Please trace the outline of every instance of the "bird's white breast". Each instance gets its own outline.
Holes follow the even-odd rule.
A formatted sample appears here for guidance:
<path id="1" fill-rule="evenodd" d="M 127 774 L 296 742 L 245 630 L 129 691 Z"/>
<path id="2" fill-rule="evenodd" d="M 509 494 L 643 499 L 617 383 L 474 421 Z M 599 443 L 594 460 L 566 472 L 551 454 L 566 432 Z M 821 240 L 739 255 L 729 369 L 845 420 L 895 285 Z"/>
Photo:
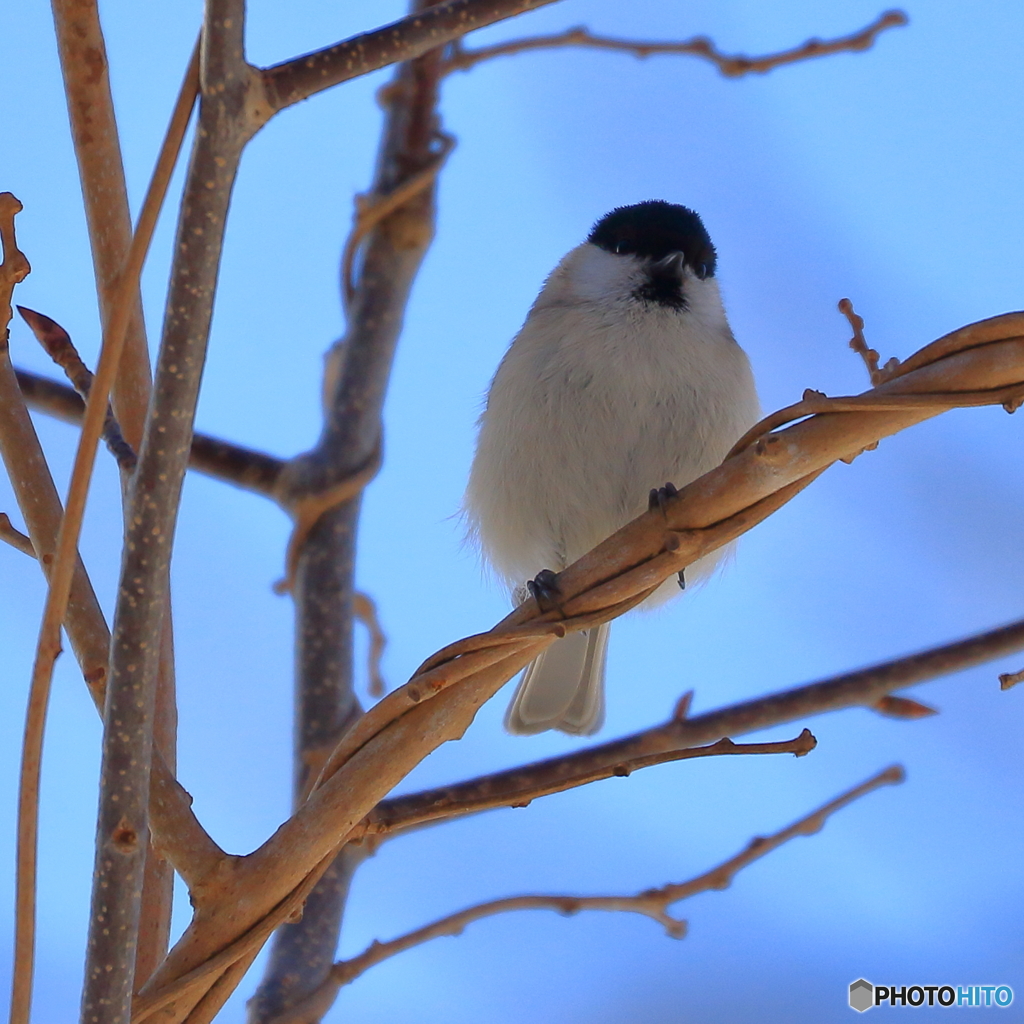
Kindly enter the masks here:
<path id="1" fill-rule="evenodd" d="M 729 330 L 714 281 L 694 281 L 687 290 L 688 308 L 682 311 L 636 301 L 622 286 L 594 279 L 613 274 L 623 265 L 620 256 L 581 254 L 575 249 L 553 274 L 495 375 L 481 422 L 477 451 L 466 497 L 467 512 L 491 562 L 513 588 L 545 568 L 560 570 L 647 508 L 649 490 L 669 482 L 681 487 L 714 467 L 759 414 L 749 362 Z"/>

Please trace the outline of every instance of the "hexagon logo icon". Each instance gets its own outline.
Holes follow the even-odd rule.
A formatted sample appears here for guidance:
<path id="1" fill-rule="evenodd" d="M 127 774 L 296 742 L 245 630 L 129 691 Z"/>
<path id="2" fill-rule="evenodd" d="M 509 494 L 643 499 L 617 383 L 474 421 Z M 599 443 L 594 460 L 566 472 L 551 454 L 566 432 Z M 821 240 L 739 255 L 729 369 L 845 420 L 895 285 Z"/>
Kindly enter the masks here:
<path id="1" fill-rule="evenodd" d="M 873 985 L 865 979 L 860 978 L 849 985 L 849 1006 L 859 1012 L 864 1012 L 873 1005 Z"/>

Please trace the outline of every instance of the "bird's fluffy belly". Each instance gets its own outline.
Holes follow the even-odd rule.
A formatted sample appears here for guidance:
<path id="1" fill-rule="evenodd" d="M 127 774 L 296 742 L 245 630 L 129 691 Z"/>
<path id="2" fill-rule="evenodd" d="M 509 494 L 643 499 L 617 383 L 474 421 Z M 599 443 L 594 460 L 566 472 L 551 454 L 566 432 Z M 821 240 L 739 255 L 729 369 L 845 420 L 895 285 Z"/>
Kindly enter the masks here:
<path id="1" fill-rule="evenodd" d="M 564 334 L 557 350 L 541 360 L 522 334 L 498 371 L 481 429 L 480 446 L 491 446 L 489 480 L 471 496 L 492 561 L 514 587 L 543 568 L 562 569 L 646 508 L 649 490 L 669 482 L 682 486 L 716 466 L 733 442 L 756 417 L 756 403 L 745 356 L 728 333 L 690 329 L 682 337 L 675 315 L 664 315 L 662 331 L 644 323 L 644 347 L 637 346 L 632 332 L 610 331 L 597 322 Z M 504 389 L 502 377 L 515 372 L 520 385 L 514 397 Z M 523 377 L 531 382 L 525 395 L 522 388 Z M 703 382 L 698 393 L 692 386 L 693 379 Z M 523 358 L 533 365 L 510 366 Z"/>

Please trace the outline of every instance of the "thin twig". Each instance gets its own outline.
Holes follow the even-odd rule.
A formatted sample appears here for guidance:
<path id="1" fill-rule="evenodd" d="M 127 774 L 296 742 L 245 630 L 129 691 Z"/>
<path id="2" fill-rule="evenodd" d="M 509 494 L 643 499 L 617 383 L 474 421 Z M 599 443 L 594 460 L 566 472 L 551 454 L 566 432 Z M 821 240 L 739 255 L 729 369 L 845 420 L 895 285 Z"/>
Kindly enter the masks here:
<path id="1" fill-rule="evenodd" d="M 356 591 L 353 596 L 353 614 L 364 626 L 368 631 L 370 644 L 368 655 L 368 692 L 373 697 L 382 697 L 386 691 L 386 685 L 381 670 L 382 655 L 387 643 L 387 637 L 380 624 L 376 604 L 372 598 L 364 592 Z"/>
<path id="2" fill-rule="evenodd" d="M 844 298 L 838 302 L 838 309 L 846 318 L 854 334 L 849 343 L 850 348 L 862 358 L 869 375 L 872 386 L 876 386 L 886 381 L 896 374 L 899 368 L 899 360 L 893 356 L 883 367 L 879 367 L 880 353 L 868 346 L 863 332 L 864 320 L 856 312 L 850 299 Z"/>
<path id="3" fill-rule="evenodd" d="M 27 1024 L 31 1000 L 31 981 L 34 959 L 37 837 L 31 807 L 33 795 L 38 793 L 38 759 L 33 759 L 23 750 L 21 781 L 19 793 L 19 819 L 16 859 L 16 910 L 14 964 L 10 1015 L 12 1024 Z M 13 313 L 11 304 L 14 288 L 31 272 L 29 261 L 17 246 L 15 218 L 23 209 L 22 204 L 9 192 L 0 193 L 0 238 L 4 255 L 0 264 L 0 342 L 5 370 L 9 368 L 9 324 Z M 10 466 L 12 458 L 23 459 L 30 454 L 22 447 L 10 442 L 23 431 L 24 424 L 4 423 L 0 432 L 5 461 Z M 27 810 L 32 827 L 25 829 L 21 824 Z M 45 707 L 33 709 L 35 714 L 45 716 Z M 17 412 L 16 408 L 3 410 L 7 417 Z M 15 481 L 24 489 L 28 481 Z"/>
<path id="4" fill-rule="evenodd" d="M 0 451 L 31 540 L 31 553 L 43 552 L 38 564 L 46 576 L 51 570 L 56 539 L 63 513 L 59 497 L 26 406 L 5 344 L 0 346 Z M 158 834 L 158 845 L 191 884 L 211 874 L 224 855 L 203 830 L 190 808 L 191 799 L 179 785 L 162 759 L 156 760 L 151 790 L 154 834 Z M 64 625 L 94 705 L 102 717 L 105 695 L 110 633 L 89 578 L 80 559 L 76 567 Z M 71 389 L 55 385 L 66 393 L 82 408 L 81 400 Z"/>
<path id="5" fill-rule="evenodd" d="M 936 715 L 937 711 L 929 706 L 908 698 L 889 695 L 885 695 L 869 706 L 873 710 L 886 717 L 907 720 L 913 720 Z"/>
<path id="6" fill-rule="evenodd" d="M 999 681 L 1002 690 L 1007 690 L 1024 681 L 1024 670 L 1011 673 L 1004 673 L 999 675 Z"/>
<path id="7" fill-rule="evenodd" d="M 683 41 L 643 41 L 593 34 L 584 26 L 575 27 L 562 32 L 523 38 L 474 49 L 464 49 L 459 39 L 452 43 L 444 63 L 445 74 L 458 70 L 467 70 L 484 61 L 534 50 L 575 46 L 627 53 L 641 59 L 656 55 L 686 55 L 698 57 L 713 63 L 723 76 L 735 78 L 754 73 L 763 74 L 782 66 L 844 52 L 859 52 L 870 49 L 884 30 L 908 24 L 907 14 L 898 10 L 892 10 L 884 13 L 866 27 L 849 35 L 830 40 L 810 39 L 795 48 L 757 57 L 723 54 L 708 37 L 696 37 Z"/>
<path id="8" fill-rule="evenodd" d="M 6 513 L 0 513 L 0 538 L 7 543 L 28 556 L 35 558 L 35 550 L 30 537 L 14 527 Z"/>
<path id="9" fill-rule="evenodd" d="M 68 333 L 63 327 L 45 315 L 19 305 L 18 311 L 51 359 L 64 370 L 73 387 L 83 401 L 87 400 L 94 377 L 81 358 Z M 134 450 L 124 437 L 109 403 L 102 429 L 103 438 L 109 450 L 114 456 L 123 472 L 130 474 L 134 470 L 137 459 Z"/>
<path id="10" fill-rule="evenodd" d="M 324 984 L 305 1001 L 277 1020 L 276 1024 L 315 1024 L 332 1005 L 340 988 L 383 961 L 435 938 L 460 935 L 467 925 L 487 917 L 514 911 L 546 909 L 568 916 L 587 910 L 634 913 L 649 917 L 663 926 L 668 936 L 679 939 L 686 936 L 687 922 L 668 913 L 672 905 L 700 893 L 727 889 L 740 871 L 794 838 L 811 835 L 821 830 L 828 818 L 842 808 L 882 786 L 902 783 L 905 774 L 900 766 L 892 766 L 785 828 L 769 836 L 753 838 L 744 850 L 709 871 L 686 882 L 670 884 L 631 895 L 614 896 L 528 895 L 488 901 L 447 916 L 388 942 L 374 942 L 361 954 L 335 964 Z"/>
<path id="11" fill-rule="evenodd" d="M 572 770 L 575 754 L 435 789 L 382 801 L 368 817 L 364 825 L 350 833 L 349 841 L 361 840 L 365 834 L 375 842 L 418 827 L 501 807 L 524 808 L 535 799 L 611 778 L 625 778 L 642 769 L 683 760 L 715 756 L 791 753 L 799 757 L 807 754 L 817 746 L 817 738 L 806 728 L 793 740 L 738 745 L 728 736 L 706 746 L 663 747 L 653 752 L 638 752 L 616 759 L 578 756 L 578 770 Z M 646 731 L 647 735 L 661 737 L 663 726 Z M 556 764 L 562 770 L 544 770 Z M 637 751 L 642 750 L 643 742 L 634 746 Z"/>
<path id="12" fill-rule="evenodd" d="M 393 212 L 433 184 L 455 145 L 454 136 L 438 132 L 436 136 L 439 144 L 429 163 L 415 174 L 385 193 L 365 193 L 355 195 L 355 214 L 353 227 L 346 241 L 341 261 L 343 298 L 346 308 L 352 304 L 356 287 L 353 275 L 356 256 L 363 241 L 377 225 Z"/>
<path id="13" fill-rule="evenodd" d="M 31 271 L 31 267 L 27 258 L 17 247 L 15 218 L 23 208 L 19 200 L 10 192 L 2 192 L 0 196 L 0 244 L 2 244 L 3 258 L 0 264 L 0 343 L 6 347 L 8 339 L 9 324 L 13 314 L 11 303 L 14 288 L 26 278 Z"/>
<path id="14" fill-rule="evenodd" d="M 189 458 L 189 468 L 222 481 L 273 498 L 277 481 L 285 462 L 273 456 L 204 434 L 194 433 Z M 71 424 L 80 425 L 84 412 L 84 403 L 74 390 L 49 378 L 19 368 L 16 372 L 19 386 L 29 407 Z"/>
<path id="15" fill-rule="evenodd" d="M 723 736 L 734 737 L 837 710 L 860 706 L 879 711 L 878 703 L 888 692 L 958 672 L 1024 648 L 1024 619 L 947 645 L 688 718 L 677 714 L 667 723 L 621 738 L 562 755 L 442 787 L 382 800 L 355 834 L 384 838 L 433 822 L 443 821 L 494 808 L 523 806 L 534 799 L 615 774 L 615 767 L 639 757 L 695 747 Z"/>

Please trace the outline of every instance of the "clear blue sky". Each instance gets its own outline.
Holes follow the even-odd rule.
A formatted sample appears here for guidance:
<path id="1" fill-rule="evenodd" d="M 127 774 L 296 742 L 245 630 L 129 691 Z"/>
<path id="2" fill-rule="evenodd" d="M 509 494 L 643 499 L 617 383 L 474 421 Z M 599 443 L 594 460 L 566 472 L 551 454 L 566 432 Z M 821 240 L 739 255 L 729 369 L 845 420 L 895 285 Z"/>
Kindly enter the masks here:
<path id="1" fill-rule="evenodd" d="M 1020 185 L 1024 8 L 1002 0 L 910 3 L 911 26 L 886 34 L 875 48 L 732 82 L 699 61 L 558 50 L 499 61 L 445 83 L 444 124 L 460 141 L 441 182 L 439 232 L 413 296 L 386 412 L 386 467 L 367 493 L 358 572 L 392 635 L 384 670 L 394 686 L 437 647 L 495 622 L 507 607 L 463 542 L 458 513 L 482 397 L 494 368 L 549 269 L 611 207 L 652 197 L 699 209 L 720 251 L 720 279 L 735 332 L 751 356 L 766 409 L 790 403 L 807 387 L 844 395 L 867 387 L 834 303 L 852 296 L 882 356 L 904 356 L 952 328 L 1024 305 L 1024 192 Z M 941 715 L 909 724 L 855 710 L 810 721 L 820 746 L 806 759 L 719 759 L 666 766 L 392 842 L 359 872 L 341 950 L 346 955 L 472 902 L 522 892 L 626 893 L 693 876 L 894 761 L 907 766 L 907 784 L 877 793 L 743 873 L 730 888 L 676 907 L 692 925 L 685 942 L 668 940 L 651 921 L 620 915 L 521 914 L 488 921 L 387 962 L 344 991 L 329 1021 L 645 1023 L 846 1020 L 845 987 L 859 975 L 883 983 L 1009 983 L 1024 1001 L 1020 917 L 1024 831 L 1020 745 L 1024 688 L 1000 694 L 996 674 L 1024 666 L 1024 655 L 916 689 Z M 610 653 L 607 738 L 660 721 L 687 688 L 700 711 L 935 644 L 1024 615 L 1022 418 L 986 408 L 949 414 L 836 468 L 741 543 L 733 563 L 713 582 L 662 611 L 617 622 Z M 304 449 L 317 435 L 320 354 L 342 329 L 336 270 L 354 193 L 367 185 L 379 126 L 375 75 L 285 111 L 246 152 L 234 202 L 198 427 L 285 456 Z M 226 849 L 248 852 L 288 813 L 291 604 L 269 590 L 281 571 L 288 522 L 267 502 L 194 475 L 187 484 L 174 568 L 181 704 L 181 776 L 202 819 Z M 92 360 L 99 332 L 83 221 L 48 12 L 43 4 L 5 6 L 1 184 L 24 201 L 19 238 L 35 269 L 16 299 L 61 321 Z M 47 1024 L 76 1014 L 92 854 L 99 725 L 69 656 L 58 671 L 45 764 L 37 1021 Z M 646 39 L 711 35 L 727 52 L 763 52 L 857 29 L 882 11 L 875 3 L 567 1 L 480 34 L 490 40 L 578 25 Z M 132 200 L 139 202 L 199 20 L 198 3 L 144 6 L 113 0 L 103 6 Z M 16 770 L 25 692 L 43 593 L 36 566 L 6 548 L 0 551 L 0 917 L 10 919 Z M 249 59 L 269 64 L 398 16 L 397 3 L 260 3 L 251 5 Z M 507 738 L 500 729 L 505 694 L 483 709 L 464 740 L 439 751 L 406 782 L 412 789 L 577 747 L 568 737 Z M 82 549 L 107 608 L 114 592 L 119 525 L 114 472 L 103 460 Z M 173 221 L 163 223 L 145 279 L 150 335 L 157 337 Z M 63 487 L 76 433 L 41 419 L 39 429 Z M 50 372 L 22 324 L 11 328 L 16 362 Z M 224 1014 L 240 1022 L 251 978 Z M 10 926 L 0 925 L 0 962 L 10 962 Z M 0 510 L 16 511 L 4 483 Z"/>

